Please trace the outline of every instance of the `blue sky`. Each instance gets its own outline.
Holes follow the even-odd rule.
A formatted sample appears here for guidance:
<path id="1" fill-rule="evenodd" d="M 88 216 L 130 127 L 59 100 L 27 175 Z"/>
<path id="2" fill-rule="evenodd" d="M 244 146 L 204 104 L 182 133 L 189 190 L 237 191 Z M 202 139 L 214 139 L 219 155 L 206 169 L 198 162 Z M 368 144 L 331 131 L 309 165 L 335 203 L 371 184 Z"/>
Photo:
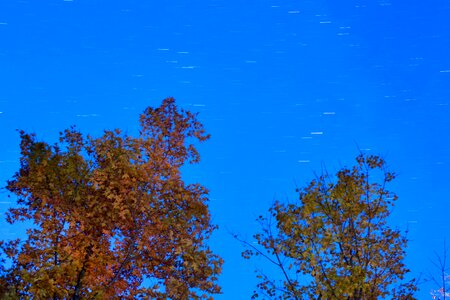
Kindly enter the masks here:
<path id="1" fill-rule="evenodd" d="M 216 299 L 248 299 L 255 285 L 253 268 L 261 262 L 241 260 L 243 247 L 231 237 L 230 232 L 236 232 L 249 239 L 259 229 L 254 218 L 264 213 L 275 199 L 295 199 L 295 185 L 304 186 L 324 164 L 331 173 L 352 164 L 359 149 L 384 156 L 398 177 L 390 188 L 400 196 L 390 223 L 409 230 L 408 264 L 415 275 L 430 270 L 434 251 L 440 251 L 448 230 L 450 144 L 449 137 L 450 123 L 450 0 L 384 0 L 320 0 L 298 1 L 262 0 L 134 1 L 74 0 L 19 1 L 1 0 L 0 7 L 0 179 L 4 183 L 18 168 L 18 128 L 36 132 L 40 138 L 53 142 L 60 131 L 74 123 L 84 132 L 96 135 L 106 128 L 121 128 L 132 134 L 137 131 L 139 113 L 147 106 L 157 106 L 166 96 L 173 96 L 182 107 L 197 112 L 213 139 L 200 146 L 201 164 L 185 169 L 185 181 L 198 181 L 210 189 L 213 220 L 220 228 L 211 240 L 211 247 L 226 260 L 220 282 L 224 293 Z M 0 192 L 0 212 L 9 206 L 5 192 Z M 14 236 L 20 233 L 14 228 L 2 227 L 3 236 Z M 423 285 L 420 299 L 427 299 L 430 286 Z"/>

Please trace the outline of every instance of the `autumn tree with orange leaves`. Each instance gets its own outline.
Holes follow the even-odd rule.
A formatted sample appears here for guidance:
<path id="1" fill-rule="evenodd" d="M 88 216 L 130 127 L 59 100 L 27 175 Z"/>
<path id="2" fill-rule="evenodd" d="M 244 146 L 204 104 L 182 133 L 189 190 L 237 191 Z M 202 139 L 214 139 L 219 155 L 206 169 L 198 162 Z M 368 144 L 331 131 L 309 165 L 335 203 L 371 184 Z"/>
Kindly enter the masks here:
<path id="1" fill-rule="evenodd" d="M 61 133 L 59 143 L 52 145 L 37 140 L 34 134 L 20 132 L 21 142 L 20 169 L 7 184 L 7 189 L 17 197 L 17 205 L 8 211 L 7 220 L 10 224 L 30 220 L 35 224 L 28 229 L 26 240 L 2 241 L 1 247 L 9 263 L 3 265 L 2 275 L 3 294 L 23 299 L 212 299 L 211 295 L 221 292 L 216 279 L 221 271 L 222 260 L 209 249 L 205 242 L 216 227 L 211 224 L 208 208 L 208 191 L 199 184 L 184 184 L 180 169 L 186 163 L 198 163 L 200 158 L 191 140 L 206 141 L 209 137 L 194 113 L 177 108 L 174 98 L 166 98 L 158 109 L 147 108 L 140 117 L 140 133 L 138 137 L 127 136 L 119 130 L 107 131 L 99 138 L 83 135 L 73 127 Z"/>
<path id="2" fill-rule="evenodd" d="M 387 221 L 390 214 L 390 210 L 397 198 L 395 194 L 387 190 L 387 186 L 396 176 L 387 170 L 385 161 L 377 156 L 360 154 L 357 158 L 357 163 L 354 167 L 341 169 L 334 177 L 326 173 L 317 177 L 305 187 L 297 190 L 300 199 L 291 203 L 276 202 L 270 209 L 270 217 L 260 217 L 259 221 L 262 225 L 262 231 L 255 235 L 255 243 L 240 240 L 246 245 L 247 249 L 242 255 L 246 258 L 261 256 L 271 263 L 281 275 L 280 280 L 266 273 L 258 272 L 259 283 L 252 298 L 275 299 L 335 299 L 356 300 L 379 299 L 413 299 L 416 288 L 415 279 L 407 280 L 408 269 L 403 262 L 407 243 L 406 237 L 400 230 L 390 228 Z"/>

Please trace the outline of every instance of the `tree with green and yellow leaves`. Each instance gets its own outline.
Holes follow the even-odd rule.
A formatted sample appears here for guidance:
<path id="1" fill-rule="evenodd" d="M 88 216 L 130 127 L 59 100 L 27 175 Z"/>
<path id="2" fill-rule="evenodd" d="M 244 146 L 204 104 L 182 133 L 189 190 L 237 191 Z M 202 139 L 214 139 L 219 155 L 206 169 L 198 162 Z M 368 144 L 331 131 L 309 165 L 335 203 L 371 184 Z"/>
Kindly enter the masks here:
<path id="1" fill-rule="evenodd" d="M 275 202 L 271 208 L 269 217 L 260 217 L 259 221 L 262 225 L 262 232 L 254 236 L 256 243 L 244 242 L 247 249 L 243 254 L 244 257 L 261 256 L 270 261 L 280 272 L 282 279 L 278 280 L 266 273 L 258 272 L 259 283 L 253 297 L 261 297 L 271 299 L 343 299 L 352 300 L 375 299 L 412 299 L 416 289 L 414 280 L 407 280 L 405 277 L 409 271 L 403 263 L 407 241 L 405 235 L 399 230 L 391 228 L 388 223 L 391 208 L 397 199 L 395 194 L 387 190 L 386 185 L 394 179 L 395 175 L 387 170 L 385 161 L 377 156 L 360 154 L 356 159 L 357 163 L 354 167 L 340 169 L 334 178 L 326 173 L 315 178 L 304 188 L 298 189 L 299 199 L 292 203 Z"/>

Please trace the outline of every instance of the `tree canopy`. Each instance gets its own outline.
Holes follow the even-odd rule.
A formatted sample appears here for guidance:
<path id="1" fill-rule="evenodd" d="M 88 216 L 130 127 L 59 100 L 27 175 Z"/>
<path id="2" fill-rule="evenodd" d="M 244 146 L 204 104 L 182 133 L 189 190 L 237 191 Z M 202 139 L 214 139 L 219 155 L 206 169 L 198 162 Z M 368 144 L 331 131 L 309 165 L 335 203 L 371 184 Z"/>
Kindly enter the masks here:
<path id="1" fill-rule="evenodd" d="M 98 138 L 83 135 L 75 127 L 62 132 L 58 143 L 52 145 L 36 139 L 36 135 L 20 131 L 21 145 L 20 169 L 7 184 L 7 189 L 17 197 L 17 205 L 9 210 L 6 218 L 9 223 L 29 220 L 33 222 L 24 240 L 1 241 L 1 246 L 9 263 L 2 266 L 3 293 L 23 299 L 133 299 L 140 298 L 163 299 L 203 299 L 221 291 L 216 282 L 223 261 L 209 249 L 205 242 L 216 227 L 211 224 L 208 206 L 208 191 L 201 184 L 184 184 L 180 169 L 186 163 L 198 163 L 200 156 L 191 140 L 204 141 L 209 138 L 195 114 L 177 107 L 173 98 L 166 98 L 158 108 L 147 108 L 140 117 L 140 133 L 138 137 L 125 136 L 120 130 L 106 131 Z"/>
<path id="2" fill-rule="evenodd" d="M 304 188 L 297 189 L 299 196 L 298 202 L 289 203 L 275 202 L 271 208 L 269 217 L 259 217 L 263 231 L 255 235 L 256 244 L 245 242 L 247 249 L 243 254 L 246 259 L 257 255 L 265 257 L 281 272 L 281 281 L 262 272 L 258 272 L 259 283 L 253 297 L 266 297 L 270 299 L 377 299 L 381 298 L 412 299 L 415 288 L 414 280 L 406 281 L 405 276 L 409 271 L 403 262 L 407 240 L 404 234 L 399 230 L 390 228 L 387 222 L 391 207 L 397 199 L 396 195 L 386 189 L 386 185 L 394 179 L 395 175 L 387 170 L 385 161 L 381 157 L 361 154 L 356 159 L 357 163 L 354 167 L 340 169 L 334 178 L 327 173 L 315 178 Z"/>

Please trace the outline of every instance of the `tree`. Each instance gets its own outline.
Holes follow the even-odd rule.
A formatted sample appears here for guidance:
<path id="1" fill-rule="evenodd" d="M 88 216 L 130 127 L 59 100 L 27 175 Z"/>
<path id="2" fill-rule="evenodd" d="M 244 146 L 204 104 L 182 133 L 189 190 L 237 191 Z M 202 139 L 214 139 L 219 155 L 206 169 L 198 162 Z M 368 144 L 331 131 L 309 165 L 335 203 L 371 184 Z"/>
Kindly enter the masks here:
<path id="1" fill-rule="evenodd" d="M 448 249 L 446 245 L 446 241 L 444 241 L 443 252 L 442 256 L 435 253 L 436 257 L 435 261 L 433 263 L 438 272 L 438 276 L 430 275 L 427 281 L 432 281 L 435 286 L 440 287 L 437 289 L 432 289 L 430 292 L 431 298 L 437 300 L 444 300 L 450 298 L 450 275 L 448 274 L 449 268 L 447 264 L 447 257 Z"/>
<path id="2" fill-rule="evenodd" d="M 3 267 L 3 284 L 10 296 L 15 293 L 22 299 L 133 299 L 140 298 L 163 299 L 203 299 L 221 291 L 216 282 L 223 261 L 211 251 L 205 242 L 215 227 L 211 224 L 207 203 L 207 190 L 199 184 L 184 184 L 180 169 L 186 162 L 197 163 L 200 158 L 195 146 L 187 142 L 193 138 L 201 142 L 210 138 L 194 113 L 177 108 L 174 98 L 166 98 L 158 108 L 147 108 L 140 117 L 140 137 L 127 136 L 119 130 L 107 131 L 99 138 L 84 136 L 73 127 L 60 134 L 59 142 L 52 145 L 37 140 L 35 135 L 20 131 L 21 148 L 20 169 L 7 184 L 7 189 L 17 197 L 17 206 L 9 210 L 6 221 L 13 223 L 29 220 L 35 225 L 28 229 L 26 240 L 3 241 L 1 247 L 10 261 L 10 267 Z"/>
<path id="3" fill-rule="evenodd" d="M 305 188 L 297 189 L 299 200 L 293 203 L 275 202 L 269 211 L 269 217 L 258 217 L 262 227 L 262 232 L 255 235 L 256 243 L 244 241 L 247 250 L 242 253 L 244 257 L 262 256 L 275 265 L 282 275 L 281 281 L 275 279 L 258 270 L 259 282 L 253 298 L 264 296 L 271 299 L 375 299 L 389 297 L 396 299 L 412 299 L 415 288 L 414 280 L 405 281 L 405 276 L 409 271 L 403 263 L 407 239 L 401 232 L 388 226 L 387 219 L 390 214 L 390 208 L 397 199 L 396 195 L 386 190 L 386 184 L 393 180 L 396 175 L 386 170 L 386 162 L 378 156 L 369 156 L 361 154 L 356 159 L 357 163 L 354 167 L 341 169 L 334 178 L 326 173 L 317 177 Z M 271 226 L 274 221 L 276 226 Z"/>

